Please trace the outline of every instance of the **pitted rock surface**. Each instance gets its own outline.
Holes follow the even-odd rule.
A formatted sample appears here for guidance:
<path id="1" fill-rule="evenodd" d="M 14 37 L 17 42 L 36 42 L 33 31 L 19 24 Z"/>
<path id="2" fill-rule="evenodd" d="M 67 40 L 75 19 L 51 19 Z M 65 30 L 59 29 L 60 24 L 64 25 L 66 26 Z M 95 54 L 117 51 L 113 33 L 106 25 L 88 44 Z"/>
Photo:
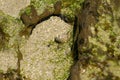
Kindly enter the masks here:
<path id="1" fill-rule="evenodd" d="M 62 76 L 67 75 L 66 77 L 66 80 L 69 74 L 67 71 L 68 71 L 71 65 L 72 59 L 69 55 L 70 49 L 69 42 L 68 44 L 66 40 L 65 43 L 61 44 L 59 44 L 55 42 L 55 38 L 61 36 L 65 37 L 70 36 L 69 32 L 72 28 L 72 26 L 68 24 L 63 21 L 58 17 L 49 17 L 51 18 L 37 25 L 34 29 L 31 35 L 28 40 L 25 44 L 21 49 L 21 50 L 23 54 L 23 61 L 21 63 L 21 72 L 23 75 L 24 73 L 26 77 L 31 79 L 32 80 L 39 80 L 37 79 L 44 80 L 58 80 L 58 75 L 61 79 L 61 80 L 65 79 L 65 78 Z M 62 37 L 61 39 L 63 39 Z"/>
<path id="2" fill-rule="evenodd" d="M 18 17 L 19 15 L 20 10 L 24 8 L 30 4 L 30 0 L 0 0 L 0 10 L 1 10 L 5 13 L 9 15 L 14 17 Z"/>

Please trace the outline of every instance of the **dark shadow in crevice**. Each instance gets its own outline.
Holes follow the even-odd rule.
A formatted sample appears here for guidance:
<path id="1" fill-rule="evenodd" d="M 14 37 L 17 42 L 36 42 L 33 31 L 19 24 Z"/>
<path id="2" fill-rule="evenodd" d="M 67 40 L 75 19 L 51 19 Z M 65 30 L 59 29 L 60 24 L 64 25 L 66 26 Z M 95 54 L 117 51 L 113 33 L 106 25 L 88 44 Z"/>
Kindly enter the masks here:
<path id="1" fill-rule="evenodd" d="M 67 23 L 72 23 L 73 21 L 69 18 L 66 16 L 62 14 L 61 15 L 62 2 L 61 1 L 57 1 L 54 5 L 54 9 L 56 10 L 52 11 L 48 10 L 50 9 L 45 9 L 43 13 L 40 15 L 38 15 L 36 10 L 34 6 L 32 5 L 28 6 L 31 8 L 31 12 L 28 16 L 25 12 L 23 13 L 22 13 L 20 18 L 25 26 L 26 26 L 25 30 L 24 30 L 21 32 L 24 36 L 24 33 L 27 33 L 27 35 L 31 35 L 33 30 L 36 26 L 38 24 L 49 19 L 51 16 L 55 16 L 59 17 L 64 21 Z"/>

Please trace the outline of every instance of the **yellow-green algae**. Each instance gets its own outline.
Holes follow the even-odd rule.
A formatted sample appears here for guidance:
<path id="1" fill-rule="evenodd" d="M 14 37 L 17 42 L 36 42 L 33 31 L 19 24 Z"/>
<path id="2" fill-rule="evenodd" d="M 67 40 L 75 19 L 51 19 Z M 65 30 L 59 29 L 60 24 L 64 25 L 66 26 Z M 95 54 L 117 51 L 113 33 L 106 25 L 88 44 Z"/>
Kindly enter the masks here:
<path id="1" fill-rule="evenodd" d="M 72 32 L 70 32 L 71 36 L 70 39 L 66 42 L 62 44 L 56 44 L 55 42 L 50 42 L 50 45 L 52 43 L 53 47 L 51 47 L 51 51 L 55 51 L 56 55 L 52 55 L 54 56 L 53 59 L 50 59 L 50 63 L 54 64 L 55 66 L 54 73 L 53 71 L 54 75 L 54 80 L 65 80 L 69 77 L 70 69 L 70 68 L 73 63 L 72 55 L 70 50 L 72 46 L 71 42 L 72 44 Z M 65 49 L 67 49 L 66 51 L 65 53 Z M 57 48 L 56 46 L 57 45 Z"/>
<path id="2" fill-rule="evenodd" d="M 77 11 L 79 9 L 81 9 L 82 3 L 85 1 L 83 0 L 62 0 L 63 4 L 62 14 L 66 15 L 67 16 L 72 19 L 74 18 L 74 14 L 75 16 Z"/>
<path id="3" fill-rule="evenodd" d="M 54 75 L 54 80 L 66 80 L 69 75 L 69 71 L 71 64 L 72 66 L 72 61 L 71 52 L 69 52 L 70 50 L 70 48 L 72 44 L 71 45 L 72 41 L 71 39 L 73 39 L 71 38 L 70 39 L 70 40 L 62 44 L 57 44 L 57 43 L 53 41 L 54 42 L 45 42 L 45 44 L 55 45 L 55 46 L 58 45 L 59 49 L 58 48 L 53 46 L 51 49 L 51 51 L 52 51 L 56 54 L 52 55 L 51 56 L 50 60 L 49 58 L 46 64 L 48 64 L 50 66 L 51 64 L 55 65 L 55 68 L 52 74 Z M 1 27 L 5 33 L 9 35 L 9 38 L 7 46 L 7 47 L 10 51 L 11 49 L 16 50 L 16 48 L 19 44 L 20 48 L 22 46 L 24 46 L 24 42 L 22 42 L 22 40 L 25 41 L 27 40 L 23 39 L 20 35 L 19 37 L 19 32 L 25 27 L 20 19 L 17 19 L 5 14 L 1 11 L 0 14 L 1 18 L 0 16 L 0 24 L 3 26 Z M 67 49 L 68 47 L 68 51 L 65 52 L 65 55 L 63 55 L 64 51 L 64 49 Z M 42 78 L 39 79 L 44 80 L 45 80 L 45 78 L 46 74 L 45 76 L 44 74 Z M 26 74 L 22 73 L 22 69 L 21 72 L 23 77 Z M 42 60 L 44 60 L 45 57 L 43 55 L 43 59 L 41 55 Z M 69 34 L 70 32 L 72 38 L 72 32 L 70 30 Z M 34 61 L 35 59 L 36 58 L 31 59 Z M 14 54 L 17 55 L 17 54 L 18 53 Z M 44 79 L 41 79 L 43 78 L 44 76 Z M 23 58 L 24 60 L 24 55 Z M 23 52 L 22 54 L 24 54 Z M 37 43 L 36 44 L 37 46 Z"/>
<path id="4" fill-rule="evenodd" d="M 11 48 L 15 45 L 13 44 L 16 44 L 16 41 L 15 43 L 16 39 L 19 39 L 19 36 L 18 38 L 20 30 L 25 26 L 23 25 L 20 19 L 15 18 L 8 15 L 7 15 L 1 11 L 0 12 L 0 26 L 4 33 L 7 34 L 4 36 L 9 38 L 7 39 L 8 43 L 6 46 L 7 48 Z"/>
<path id="5" fill-rule="evenodd" d="M 38 13 L 38 15 L 42 14 L 43 13 L 45 9 L 49 9 L 52 10 L 53 8 L 54 3 L 58 0 L 31 0 L 30 5 L 33 5 L 36 9 Z"/>
<path id="6" fill-rule="evenodd" d="M 69 75 L 69 71 L 71 64 L 72 66 L 72 61 L 71 54 L 70 52 L 66 52 L 65 55 L 62 55 L 63 52 L 65 48 L 68 48 L 68 51 L 70 51 L 70 49 L 72 41 L 71 40 L 62 44 L 58 44 L 54 42 L 53 41 L 53 45 L 58 45 L 59 49 L 55 47 L 56 48 L 52 47 L 51 50 L 52 52 L 53 50 L 56 54 L 56 55 L 54 54 L 49 60 L 47 64 L 54 64 L 55 66 L 55 68 L 53 72 L 54 78 L 54 80 L 66 80 Z M 21 42 L 22 40 L 21 36 L 19 36 L 19 32 L 25 27 L 22 22 L 19 18 L 15 18 L 8 15 L 7 15 L 1 11 L 0 12 L 0 25 L 2 25 L 1 27 L 6 34 L 8 34 L 9 38 L 8 40 L 8 44 L 6 45 L 8 49 L 12 49 L 15 50 L 16 48 L 16 46 L 20 45 L 21 48 L 21 45 L 24 46 L 24 43 Z M 38 11 L 38 13 L 42 13 L 42 9 L 44 12 L 44 10 L 48 5 L 53 7 L 53 4 L 58 0 L 54 1 L 56 0 L 44 0 L 40 1 L 40 0 L 37 1 L 37 0 L 34 2 L 34 0 L 33 1 L 31 0 L 31 5 L 34 5 Z M 29 6 L 26 10 L 25 8 L 26 13 L 29 15 L 30 11 Z M 43 75 L 44 79 L 41 80 L 45 80 L 46 75 Z M 33 58 L 32 60 L 34 61 L 35 59 Z M 23 72 L 22 75 L 25 75 Z M 54 59 L 57 58 L 56 60 Z M 23 52 L 22 54 L 24 54 Z"/>
<path id="7" fill-rule="evenodd" d="M 98 19 L 98 21 L 96 25 L 95 26 L 91 25 L 92 36 L 90 37 L 89 38 L 89 47 L 91 51 L 87 53 L 85 53 L 89 55 L 85 55 L 90 57 L 88 66 L 86 68 L 82 68 L 82 72 L 84 73 L 80 73 L 82 80 L 119 80 L 120 78 L 120 59 L 119 61 L 120 53 L 120 25 L 118 25 L 118 21 L 117 21 L 120 17 L 118 13 L 119 12 L 120 8 L 117 7 L 119 10 L 115 11 L 115 9 L 111 2 L 107 0 L 111 5 L 107 5 L 109 6 L 109 10 L 107 10 L 103 4 L 99 6 L 98 12 L 100 15 Z M 112 10 L 111 12 L 109 11 L 110 9 Z"/>
<path id="8" fill-rule="evenodd" d="M 62 1 L 62 10 L 61 14 L 62 14 L 73 20 L 74 18 L 74 16 L 77 11 L 75 11 L 79 8 L 80 10 L 81 6 L 81 5 L 84 1 L 85 0 L 60 0 L 61 2 Z M 31 0 L 31 5 L 35 6 L 35 7 L 37 10 L 38 14 L 44 13 L 42 12 L 46 9 L 53 10 L 53 7 L 54 5 L 58 0 Z"/>
<path id="9" fill-rule="evenodd" d="M 40 79 L 41 80 L 66 80 L 68 78 L 69 74 L 69 70 L 71 66 L 73 61 L 71 56 L 71 52 L 70 50 L 72 41 L 72 26 L 69 25 L 63 21 L 58 17 L 53 17 L 53 16 L 49 19 L 39 24 L 34 28 L 33 32 L 29 38 L 27 42 L 22 48 L 21 51 L 23 54 L 23 60 L 21 64 L 21 74 L 27 76 L 25 77 L 30 78 L 36 80 Z M 70 34 L 71 38 L 63 43 L 56 43 L 53 39 L 59 35 L 65 35 L 67 34 L 65 33 Z M 49 24 L 52 23 L 54 24 Z M 71 31 L 69 31 L 70 29 Z"/>

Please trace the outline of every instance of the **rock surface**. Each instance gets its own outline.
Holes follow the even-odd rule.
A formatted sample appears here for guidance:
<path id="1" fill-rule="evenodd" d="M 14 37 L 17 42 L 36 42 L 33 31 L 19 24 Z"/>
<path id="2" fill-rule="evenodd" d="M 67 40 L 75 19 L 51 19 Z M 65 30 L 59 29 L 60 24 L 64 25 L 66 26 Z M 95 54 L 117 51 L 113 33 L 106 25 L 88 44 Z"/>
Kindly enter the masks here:
<path id="1" fill-rule="evenodd" d="M 11 50 L 7 50 L 5 51 L 0 51 L 0 70 L 4 72 L 4 73 L 7 72 L 8 69 L 17 69 L 17 58 L 15 54 L 17 54 L 13 51 Z"/>
<path id="2" fill-rule="evenodd" d="M 30 4 L 30 0 L 0 0 L 0 10 L 1 10 L 5 13 L 9 15 L 14 17 L 18 17 L 19 15 L 20 10 L 23 8 L 24 8 Z"/>
<path id="3" fill-rule="evenodd" d="M 66 38 L 66 37 L 71 35 L 70 32 L 72 28 L 71 25 L 69 25 L 63 21 L 58 17 L 51 17 L 51 18 L 37 25 L 29 39 L 21 49 L 21 50 L 23 54 L 23 61 L 21 63 L 21 74 L 24 74 L 26 77 L 31 79 L 32 80 L 39 80 L 37 79 L 44 80 L 66 80 L 69 74 L 69 72 L 68 72 L 72 62 L 72 58 L 70 56 L 70 44 L 69 46 L 70 40 L 69 38 L 64 40 L 68 40 L 63 43 L 59 44 L 55 42 L 55 38 L 60 36 L 64 36 Z"/>

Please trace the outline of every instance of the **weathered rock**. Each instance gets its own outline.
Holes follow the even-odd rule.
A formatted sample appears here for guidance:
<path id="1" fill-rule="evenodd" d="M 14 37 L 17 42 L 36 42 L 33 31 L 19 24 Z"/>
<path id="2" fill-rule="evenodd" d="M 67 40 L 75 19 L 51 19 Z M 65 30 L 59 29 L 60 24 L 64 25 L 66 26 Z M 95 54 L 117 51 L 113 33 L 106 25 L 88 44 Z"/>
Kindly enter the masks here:
<path id="1" fill-rule="evenodd" d="M 30 0 L 0 0 L 0 10 L 1 10 L 5 13 L 9 15 L 14 17 L 18 17 L 19 15 L 20 10 L 23 8 L 24 8 L 30 4 Z"/>
<path id="2" fill-rule="evenodd" d="M 12 50 L 7 50 L 3 51 L 0 51 L 0 70 L 4 72 L 7 72 L 8 69 L 17 69 L 17 61 L 16 52 Z"/>
<path id="3" fill-rule="evenodd" d="M 24 74 L 26 77 L 31 79 L 32 80 L 59 80 L 57 79 L 64 80 L 68 78 L 69 72 L 68 71 L 71 65 L 72 59 L 70 56 L 70 47 L 69 42 L 70 44 L 70 39 L 63 44 L 60 45 L 58 44 L 54 41 L 55 37 L 58 37 L 58 35 L 62 36 L 62 35 L 66 34 L 66 36 L 70 36 L 70 32 L 72 28 L 71 25 L 69 25 L 67 24 L 58 17 L 49 17 L 51 18 L 37 25 L 34 29 L 31 35 L 28 40 L 25 44 L 21 49 L 21 51 L 23 54 L 23 61 L 21 63 L 21 74 Z"/>
<path id="4" fill-rule="evenodd" d="M 22 31 L 20 33 L 21 37 L 23 35 L 27 37 L 28 36 L 32 33 L 32 31 L 35 27 L 35 26 L 41 22 L 46 20 L 52 16 L 55 16 L 62 17 L 60 18 L 64 20 L 61 15 L 61 11 L 62 3 L 61 1 L 57 1 L 54 5 L 54 11 L 51 9 L 46 8 L 42 14 L 38 15 L 37 11 L 33 5 L 31 5 L 25 8 L 28 9 L 28 10 L 23 11 L 20 17 L 20 18 L 25 25 L 27 27 Z"/>
<path id="5" fill-rule="evenodd" d="M 74 39 L 73 52 L 75 57 L 75 63 L 73 67 L 71 69 L 71 74 L 69 78 L 69 80 L 111 80 L 118 80 L 120 79 L 120 75 L 116 75 L 119 74 L 120 74 L 120 50 L 119 45 L 120 43 L 117 41 L 120 41 L 120 36 L 119 17 L 120 19 L 119 12 L 120 8 L 118 4 L 119 4 L 119 1 L 117 0 L 85 0 L 85 2 L 83 4 L 82 10 L 78 14 L 76 18 L 74 29 Z M 117 68 L 117 72 L 116 70 Z"/>

